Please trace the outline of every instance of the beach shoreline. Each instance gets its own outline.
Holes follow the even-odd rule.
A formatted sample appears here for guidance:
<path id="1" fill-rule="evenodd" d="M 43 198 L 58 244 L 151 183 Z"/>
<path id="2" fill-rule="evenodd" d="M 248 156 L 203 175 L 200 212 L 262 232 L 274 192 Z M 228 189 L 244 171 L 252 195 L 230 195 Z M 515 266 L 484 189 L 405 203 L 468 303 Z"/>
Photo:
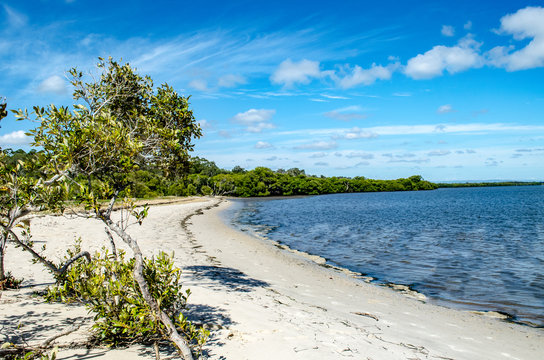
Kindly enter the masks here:
<path id="1" fill-rule="evenodd" d="M 191 289 L 188 317 L 198 324 L 205 324 L 212 332 L 204 354 L 210 359 L 338 359 L 349 357 L 360 359 L 538 359 L 544 351 L 544 331 L 475 314 L 434 305 L 407 297 L 392 289 L 367 283 L 342 271 L 321 266 L 315 259 L 236 230 L 224 223 L 219 213 L 229 206 L 229 199 L 200 198 L 176 204 L 152 205 L 144 225 L 131 228 L 131 232 L 138 240 L 146 257 L 162 250 L 175 253 L 174 261 L 183 269 L 183 287 Z M 11 247 L 7 250 L 18 258 L 8 256 L 6 268 L 27 279 L 22 290 L 3 292 L 0 301 L 0 325 L 15 332 L 24 332 L 29 341 L 39 342 L 64 326 L 79 321 L 84 323 L 81 329 L 58 341 L 62 344 L 75 343 L 89 336 L 90 318 L 84 307 L 45 303 L 32 295 L 32 291 L 52 281 L 49 274 L 30 262 L 27 254 Z M 48 253 L 55 257 L 63 247 L 59 242 L 67 242 L 80 235 L 84 248 L 98 249 L 107 242 L 100 223 L 91 219 L 67 219 L 63 217 L 45 216 L 31 220 L 34 239 L 48 243 Z M 126 349 L 61 349 L 59 360 L 86 356 L 107 359 L 153 358 L 153 347 L 133 346 Z M 163 348 L 163 355 L 167 357 L 171 349 Z M 16 325 L 26 324 L 17 330 Z"/>

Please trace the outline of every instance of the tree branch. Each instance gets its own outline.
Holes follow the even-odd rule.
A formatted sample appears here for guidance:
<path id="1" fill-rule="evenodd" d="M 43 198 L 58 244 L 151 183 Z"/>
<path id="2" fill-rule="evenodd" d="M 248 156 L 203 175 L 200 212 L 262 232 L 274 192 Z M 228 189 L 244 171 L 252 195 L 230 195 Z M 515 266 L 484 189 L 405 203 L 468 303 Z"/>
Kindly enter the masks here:
<path id="1" fill-rule="evenodd" d="M 32 247 L 20 240 L 16 234 L 11 230 L 9 230 L 12 240 L 14 241 L 24 249 L 32 254 L 32 256 L 42 263 L 52 272 L 56 275 L 61 275 L 66 272 L 70 265 L 71 265 L 78 259 L 82 257 L 86 258 L 88 262 L 91 262 L 91 257 L 89 251 L 83 251 L 79 253 L 71 258 L 62 266 L 60 268 L 50 261 L 36 252 Z"/>
<path id="2" fill-rule="evenodd" d="M 183 359 L 188 360 L 194 360 L 190 349 L 186 341 L 178 332 L 174 324 L 168 315 L 162 311 L 156 301 L 152 296 L 149 290 L 149 288 L 143 276 L 143 264 L 144 264 L 142 252 L 137 242 L 109 218 L 101 217 L 102 221 L 126 243 L 133 251 L 135 261 L 134 268 L 134 276 L 142 293 L 142 296 L 154 312 L 159 315 L 160 320 L 166 328 L 170 339 L 177 347 L 179 352 Z"/>

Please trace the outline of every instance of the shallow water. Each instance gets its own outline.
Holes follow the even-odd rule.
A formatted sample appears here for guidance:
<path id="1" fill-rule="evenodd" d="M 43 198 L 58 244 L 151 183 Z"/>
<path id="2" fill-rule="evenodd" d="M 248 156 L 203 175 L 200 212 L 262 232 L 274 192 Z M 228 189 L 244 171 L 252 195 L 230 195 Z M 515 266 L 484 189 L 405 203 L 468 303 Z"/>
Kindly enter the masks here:
<path id="1" fill-rule="evenodd" d="M 504 187 L 440 189 L 434 191 L 342 194 L 270 200 L 262 199 L 240 199 L 226 214 L 235 227 L 245 231 L 251 231 L 299 250 L 322 256 L 331 264 L 341 266 L 376 278 L 380 281 L 408 285 L 427 296 L 433 301 L 451 306 L 474 310 L 490 310 L 508 313 L 518 321 L 544 326 L 544 186 L 526 186 L 522 187 Z"/>

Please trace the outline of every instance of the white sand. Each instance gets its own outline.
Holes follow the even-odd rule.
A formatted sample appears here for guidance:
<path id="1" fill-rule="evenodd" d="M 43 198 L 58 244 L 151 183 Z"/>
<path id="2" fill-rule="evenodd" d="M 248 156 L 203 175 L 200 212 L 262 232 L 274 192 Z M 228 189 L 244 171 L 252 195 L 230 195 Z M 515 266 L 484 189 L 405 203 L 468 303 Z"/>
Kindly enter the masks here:
<path id="1" fill-rule="evenodd" d="M 149 217 L 142 226 L 133 226 L 130 231 L 138 240 L 145 254 L 149 256 L 160 250 L 174 251 L 176 263 L 184 269 L 184 285 L 191 289 L 189 316 L 196 322 L 208 324 L 213 330 L 205 352 L 210 359 L 342 359 L 348 357 L 356 359 L 541 359 L 544 353 L 544 331 L 491 318 L 423 303 L 387 288 L 365 283 L 338 271 L 325 268 L 304 257 L 227 227 L 217 215 L 227 203 L 190 218 L 186 227 L 181 227 L 181 220 L 198 209 L 214 205 L 218 200 L 201 198 L 201 201 L 151 207 Z M 85 324 L 81 329 L 69 336 L 58 339 L 59 343 L 85 340 L 91 321 L 83 307 L 44 303 L 41 298 L 30 296 L 36 287 L 32 286 L 18 291 L 4 291 L 0 300 L 0 342 L 23 336 L 29 344 L 35 344 L 79 321 Z M 49 255 L 56 254 L 77 236 L 83 236 L 83 248 L 99 248 L 107 243 L 101 223 L 95 220 L 47 216 L 32 219 L 33 239 L 47 242 Z M 31 264 L 29 255 L 10 246 L 6 267 L 19 277 L 24 277 L 26 286 L 51 282 L 52 278 L 41 266 Z M 93 349 L 60 350 L 61 359 L 90 358 L 113 359 L 153 358 L 153 349 L 141 346 L 121 350 Z"/>

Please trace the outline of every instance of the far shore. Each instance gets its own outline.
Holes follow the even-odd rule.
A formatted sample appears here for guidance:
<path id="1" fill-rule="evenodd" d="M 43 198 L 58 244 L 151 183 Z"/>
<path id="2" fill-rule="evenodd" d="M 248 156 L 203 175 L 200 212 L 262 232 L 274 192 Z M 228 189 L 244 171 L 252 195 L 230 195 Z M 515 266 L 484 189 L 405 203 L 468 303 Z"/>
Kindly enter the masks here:
<path id="1" fill-rule="evenodd" d="M 544 329 L 534 328 L 500 320 L 487 313 L 473 313 L 432 305 L 405 291 L 410 296 L 386 287 L 368 283 L 341 269 L 322 266 L 322 260 L 236 230 L 226 225 L 219 214 L 230 205 L 230 199 L 204 198 L 164 199 L 150 202 L 149 216 L 141 226 L 136 225 L 128 229 L 138 240 L 145 256 L 150 256 L 161 250 L 175 253 L 175 263 L 183 269 L 184 287 L 191 289 L 188 317 L 212 332 L 204 354 L 210 359 L 342 359 L 347 358 L 363 359 L 540 359 L 544 353 Z M 83 306 L 46 303 L 33 293 L 52 283 L 53 278 L 41 265 L 31 263 L 29 255 L 9 245 L 6 266 L 15 276 L 25 278 L 23 289 L 0 292 L 0 342 L 24 340 L 30 343 L 38 343 L 75 323 L 82 325 L 79 330 L 56 341 L 60 346 L 59 359 L 92 358 L 121 360 L 139 358 L 154 359 L 153 346 L 137 345 L 122 349 L 95 348 L 89 349 L 82 345 L 89 336 L 92 317 Z M 81 235 L 83 249 L 97 250 L 108 244 L 102 224 L 92 219 L 46 215 L 31 218 L 32 236 L 40 248 L 42 242 L 47 244 L 47 254 L 53 258 L 61 256 L 64 249 Z M 161 357 L 172 356 L 171 347 L 161 346 Z"/>

